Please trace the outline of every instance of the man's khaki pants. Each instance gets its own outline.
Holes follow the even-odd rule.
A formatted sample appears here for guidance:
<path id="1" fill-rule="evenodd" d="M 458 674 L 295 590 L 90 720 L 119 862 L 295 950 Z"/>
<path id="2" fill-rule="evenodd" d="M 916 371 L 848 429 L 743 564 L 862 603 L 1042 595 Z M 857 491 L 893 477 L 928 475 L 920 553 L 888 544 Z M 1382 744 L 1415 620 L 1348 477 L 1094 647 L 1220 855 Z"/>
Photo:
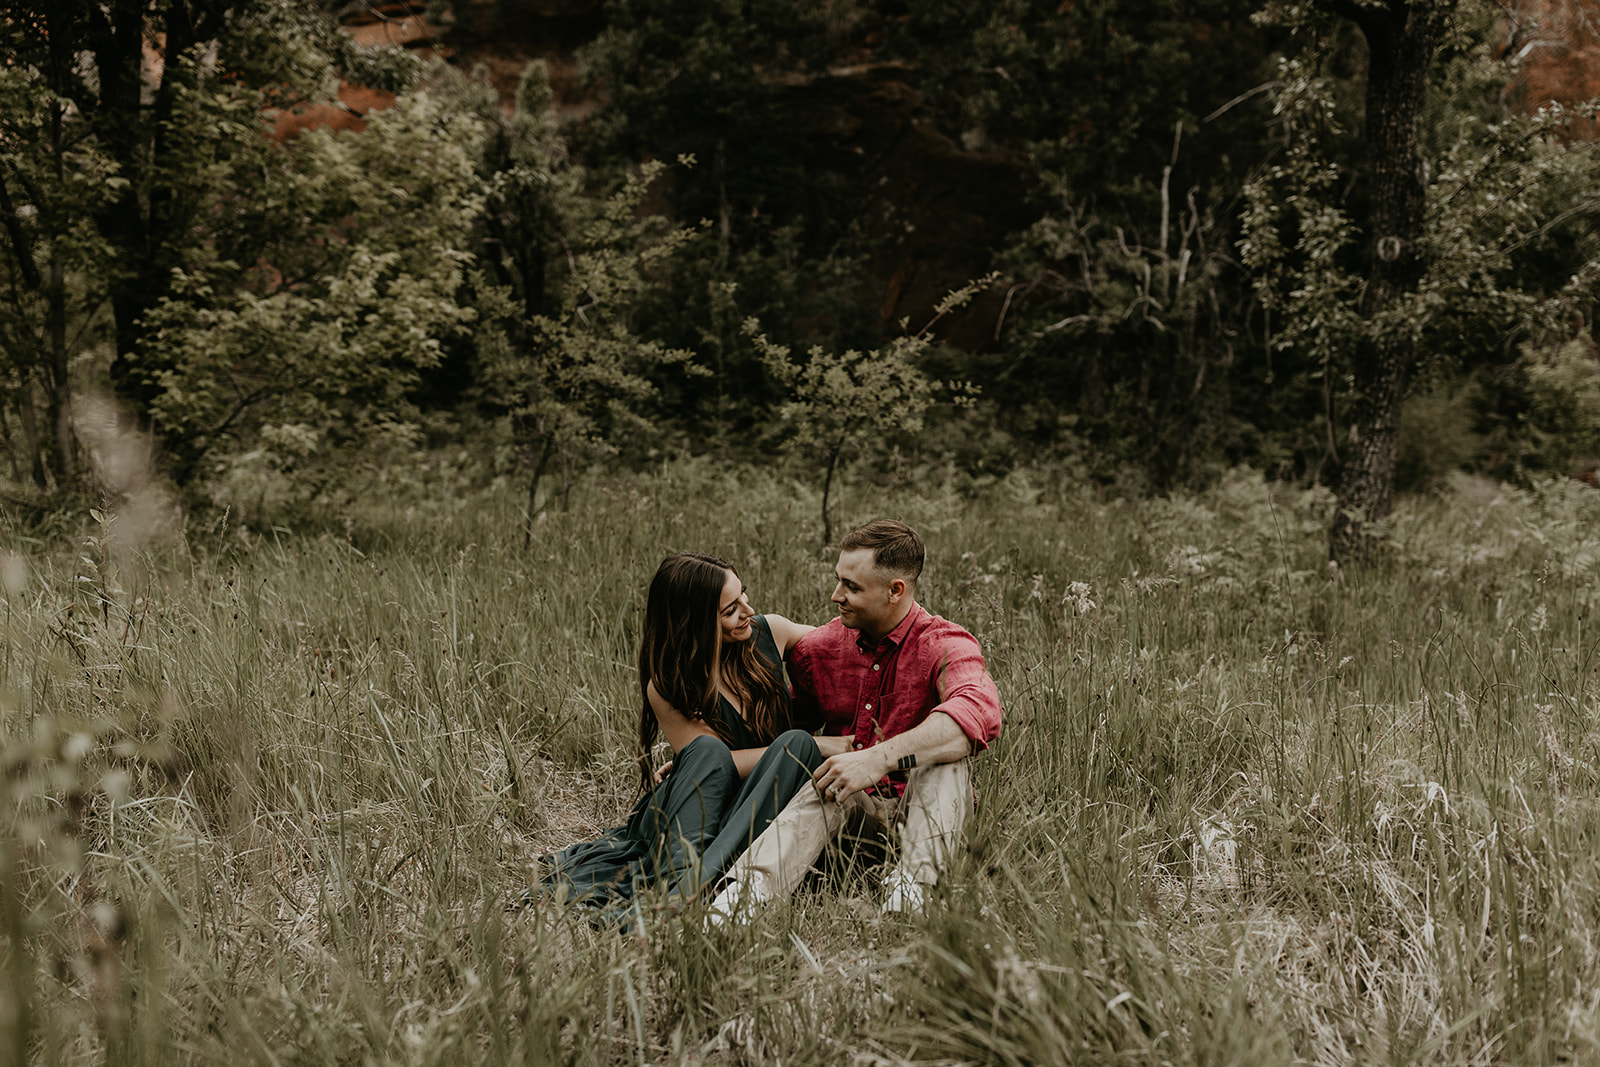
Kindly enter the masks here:
<path id="1" fill-rule="evenodd" d="M 973 809 L 970 757 L 955 762 L 917 768 L 909 772 L 906 791 L 900 798 L 884 798 L 869 792 L 857 793 L 840 803 L 826 799 L 814 783 L 806 784 L 731 868 L 729 877 L 748 883 L 754 874 L 774 895 L 789 896 L 853 813 L 859 813 L 867 827 L 884 830 L 899 825 L 900 853 L 899 870 L 924 886 L 936 884 L 949 854 L 960 841 L 965 821 Z"/>

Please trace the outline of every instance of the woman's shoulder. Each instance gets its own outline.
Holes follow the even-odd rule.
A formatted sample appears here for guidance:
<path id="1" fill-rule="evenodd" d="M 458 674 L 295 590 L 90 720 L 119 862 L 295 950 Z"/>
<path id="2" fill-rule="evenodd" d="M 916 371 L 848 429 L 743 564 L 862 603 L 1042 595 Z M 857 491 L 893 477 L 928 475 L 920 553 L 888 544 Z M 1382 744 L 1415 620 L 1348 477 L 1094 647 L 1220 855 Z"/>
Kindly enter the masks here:
<path id="1" fill-rule="evenodd" d="M 658 689 L 653 679 L 646 683 L 645 692 L 646 698 L 651 708 L 658 717 L 670 714 L 680 714 Z"/>
<path id="2" fill-rule="evenodd" d="M 755 641 L 757 650 L 770 659 L 775 658 L 781 661 L 782 655 L 781 646 L 773 628 L 773 623 L 775 618 L 782 622 L 781 618 L 769 615 L 755 615 L 751 620 L 756 630 Z"/>
<path id="3" fill-rule="evenodd" d="M 756 617 L 762 620 L 762 627 L 770 637 L 777 653 L 782 657 L 805 635 L 816 628 L 794 622 L 780 615 L 768 614 Z"/>

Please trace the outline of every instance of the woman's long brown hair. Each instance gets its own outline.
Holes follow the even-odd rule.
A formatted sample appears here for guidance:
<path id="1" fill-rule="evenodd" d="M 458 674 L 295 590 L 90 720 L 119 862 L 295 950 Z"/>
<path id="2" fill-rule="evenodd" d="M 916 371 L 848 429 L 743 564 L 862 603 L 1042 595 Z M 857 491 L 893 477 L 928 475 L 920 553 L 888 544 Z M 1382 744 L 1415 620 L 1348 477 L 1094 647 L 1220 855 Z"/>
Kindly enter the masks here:
<path id="1" fill-rule="evenodd" d="M 661 731 L 647 692 L 652 681 L 660 697 L 687 717 L 705 722 L 725 743 L 731 743 L 728 729 L 716 711 L 718 680 L 744 705 L 745 720 L 763 743 L 770 743 L 778 734 L 783 705 L 782 676 L 756 649 L 756 640 L 722 643 L 719 621 L 720 598 L 732 565 L 717 557 L 696 553 L 678 553 L 664 559 L 657 571 L 648 592 L 638 670 L 641 692 L 641 714 L 639 731 L 641 780 L 646 793 L 653 787 L 651 751 Z"/>

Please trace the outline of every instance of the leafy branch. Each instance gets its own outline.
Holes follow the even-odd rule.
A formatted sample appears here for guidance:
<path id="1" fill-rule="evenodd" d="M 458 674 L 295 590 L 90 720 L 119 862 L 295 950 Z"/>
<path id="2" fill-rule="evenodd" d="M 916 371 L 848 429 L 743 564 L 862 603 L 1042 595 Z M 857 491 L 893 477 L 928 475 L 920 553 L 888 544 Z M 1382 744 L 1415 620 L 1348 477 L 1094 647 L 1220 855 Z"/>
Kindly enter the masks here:
<path id="1" fill-rule="evenodd" d="M 993 273 L 950 292 L 935 306 L 933 318 L 914 334 L 898 337 L 880 349 L 831 353 L 815 345 L 801 361 L 788 347 L 769 341 L 754 318 L 746 320 L 743 331 L 751 337 L 766 368 L 789 394 L 778 415 L 791 430 L 783 448 L 807 456 L 823 470 L 821 513 L 824 544 L 832 544 L 831 494 L 842 459 L 870 441 L 917 433 L 922 429 L 924 412 L 942 393 L 956 403 L 970 403 L 977 389 L 969 383 L 935 382 L 920 369 L 917 362 L 930 345 L 933 327 L 996 281 Z"/>

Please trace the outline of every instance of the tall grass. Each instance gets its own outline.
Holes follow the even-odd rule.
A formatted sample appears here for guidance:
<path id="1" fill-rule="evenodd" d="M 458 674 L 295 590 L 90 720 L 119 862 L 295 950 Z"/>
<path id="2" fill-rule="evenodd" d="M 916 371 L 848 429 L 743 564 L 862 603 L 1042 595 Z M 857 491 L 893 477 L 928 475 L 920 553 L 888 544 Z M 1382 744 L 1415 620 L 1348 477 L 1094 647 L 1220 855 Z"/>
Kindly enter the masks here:
<path id="1" fill-rule="evenodd" d="M 337 534 L 219 527 L 185 545 L 118 560 L 95 523 L 72 554 L 7 537 L 0 676 L 6 832 L 0 836 L 0 1059 L 12 1063 L 1026 1063 L 1543 1062 L 1600 1059 L 1600 636 L 1600 497 L 1561 482 L 1525 493 L 1468 483 L 1405 505 L 1389 525 L 1389 554 L 1360 572 L 1329 573 L 1320 547 L 1330 499 L 1237 473 L 1206 495 L 1145 501 L 1104 498 L 1084 486 L 1022 473 L 972 494 L 928 482 L 915 493 L 847 495 L 845 519 L 895 513 L 921 527 L 931 548 L 922 601 L 981 636 L 1007 710 L 1004 737 L 979 763 L 979 816 L 932 909 L 913 921 L 879 915 L 874 874 L 843 857 L 748 927 L 704 933 L 698 909 L 647 898 L 640 935 L 598 929 L 553 904 L 507 913 L 536 856 L 617 822 L 630 806 L 637 692 L 633 663 L 644 584 L 666 551 L 708 549 L 736 561 L 759 609 L 822 622 L 833 564 L 811 523 L 816 501 L 776 476 L 680 462 L 643 477 L 582 482 L 526 548 L 514 494 L 368 503 Z"/>

